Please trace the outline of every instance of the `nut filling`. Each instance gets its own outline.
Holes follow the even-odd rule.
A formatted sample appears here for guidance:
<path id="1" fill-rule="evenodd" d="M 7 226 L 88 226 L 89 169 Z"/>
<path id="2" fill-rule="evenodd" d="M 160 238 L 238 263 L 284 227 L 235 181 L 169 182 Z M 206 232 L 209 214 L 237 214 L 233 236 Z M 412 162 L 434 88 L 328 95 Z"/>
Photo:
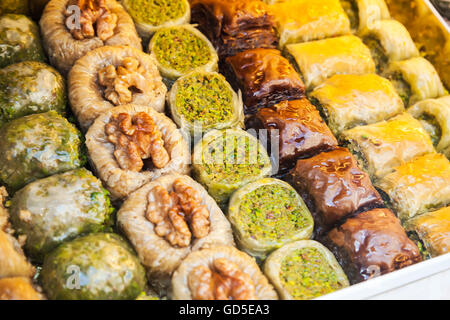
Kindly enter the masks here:
<path id="1" fill-rule="evenodd" d="M 196 238 L 202 238 L 208 235 L 210 229 L 209 212 L 206 205 L 201 205 L 201 197 L 197 191 L 178 178 L 173 184 L 173 191 L 168 192 L 164 187 L 156 186 L 151 192 L 156 200 L 150 201 L 146 213 L 146 218 L 155 225 L 155 232 L 158 236 L 163 237 L 173 246 L 186 247 L 191 243 L 192 235 Z"/>
<path id="2" fill-rule="evenodd" d="M 105 98 L 116 105 L 126 104 L 132 102 L 134 93 L 142 93 L 152 89 L 152 83 L 144 76 L 146 72 L 145 68 L 139 64 L 138 60 L 132 57 L 126 57 L 123 61 L 121 66 L 116 67 L 110 65 L 100 70 L 98 74 L 98 78 L 99 84 L 105 88 L 104 93 Z"/>
<path id="3" fill-rule="evenodd" d="M 162 134 L 151 117 L 146 112 L 139 112 L 132 117 L 127 113 L 120 113 L 112 116 L 109 123 L 105 127 L 105 132 L 109 142 L 113 143 L 115 147 L 114 155 L 119 165 L 123 170 L 127 170 L 139 172 L 145 167 L 151 167 L 150 161 L 142 161 L 151 159 L 153 166 L 157 168 L 163 168 L 170 160 L 169 154 L 164 146 L 164 142 L 162 138 Z"/>
<path id="4" fill-rule="evenodd" d="M 220 258 L 213 261 L 213 270 L 212 270 L 206 266 L 201 265 L 192 270 L 188 277 L 188 285 L 194 300 L 252 300 L 256 299 L 255 286 L 252 280 L 248 274 L 242 272 L 236 264 L 224 258 Z"/>
<path id="5" fill-rule="evenodd" d="M 106 0 L 76 0 L 70 2 L 65 13 L 66 17 L 66 25 L 75 40 L 81 40 L 95 37 L 97 35 L 100 40 L 105 41 L 112 37 L 114 34 L 114 30 L 117 24 L 118 17 L 107 8 L 106 4 Z M 80 10 L 80 14 L 79 21 L 76 15 L 70 8 L 74 3 Z"/>

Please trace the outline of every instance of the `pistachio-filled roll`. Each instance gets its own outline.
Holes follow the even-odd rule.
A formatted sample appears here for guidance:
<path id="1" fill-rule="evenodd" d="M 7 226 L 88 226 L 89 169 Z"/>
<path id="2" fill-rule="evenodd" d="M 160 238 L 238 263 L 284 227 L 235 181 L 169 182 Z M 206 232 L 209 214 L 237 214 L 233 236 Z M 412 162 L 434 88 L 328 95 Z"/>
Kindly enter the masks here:
<path id="1" fill-rule="evenodd" d="M 278 300 L 277 293 L 261 271 L 253 258 L 231 246 L 215 246 L 210 248 L 205 249 L 194 252 L 187 256 L 175 272 L 172 278 L 172 287 L 171 298 L 175 300 Z"/>
<path id="2" fill-rule="evenodd" d="M 420 101 L 407 110 L 412 116 L 419 120 L 423 127 L 429 134 L 437 151 L 442 153 L 450 159 L 450 95 L 436 99 L 429 99 Z"/>
<path id="3" fill-rule="evenodd" d="M 390 204 L 396 212 L 400 219 L 405 220 L 425 212 L 448 205 L 450 202 L 450 162 L 444 155 L 436 153 L 431 153 L 416 158 L 401 165 L 395 168 L 393 172 L 385 176 L 377 183 L 377 187 L 382 190 L 389 199 Z"/>
<path id="4" fill-rule="evenodd" d="M 117 215 L 118 225 L 133 245 L 147 271 L 147 275 L 151 284 L 159 293 L 164 294 L 170 285 L 170 278 L 183 259 L 191 252 L 217 245 L 226 245 L 233 246 L 234 242 L 230 224 L 221 210 L 201 185 L 188 176 L 176 174 L 169 174 L 152 181 L 130 195 L 121 207 Z"/>
<path id="5" fill-rule="evenodd" d="M 148 41 L 153 34 L 162 27 L 174 26 L 189 23 L 190 21 L 190 6 L 188 0 L 122 0 L 121 3 L 133 19 L 139 34 L 142 38 Z"/>
<path id="6" fill-rule="evenodd" d="M 0 300 L 42 300 L 43 296 L 35 289 L 31 280 L 31 279 L 24 277 L 13 277 L 9 278 L 0 278 Z"/>
<path id="7" fill-rule="evenodd" d="M 13 14 L 6 14 L 0 17 L 0 68 L 7 66 L 7 65 L 23 61 L 40 61 L 44 62 L 46 60 L 40 39 L 38 25 L 29 18 L 23 15 Z"/>
<path id="8" fill-rule="evenodd" d="M 371 51 L 372 56 L 377 66 L 377 71 L 382 72 L 389 62 L 403 60 L 419 56 L 419 52 L 408 31 L 400 22 L 392 19 L 384 20 L 375 21 L 361 31 L 360 34 L 364 43 L 368 46 Z"/>
<path id="9" fill-rule="evenodd" d="M 168 96 L 168 100 L 172 117 L 179 127 L 188 132 L 193 136 L 194 132 L 205 132 L 211 129 L 220 129 L 232 127 L 239 127 L 243 126 L 243 109 L 241 97 L 237 95 L 230 85 L 222 75 L 216 72 L 194 71 L 178 79 L 173 85 Z"/>
<path id="10" fill-rule="evenodd" d="M 270 6 L 280 38 L 280 47 L 283 48 L 286 44 L 302 42 L 326 38 L 348 34 L 350 33 L 350 23 L 339 1 L 340 0 L 317 0 L 313 1 L 305 0 L 292 0 L 276 2 Z"/>
<path id="11" fill-rule="evenodd" d="M 114 0 L 51 0 L 46 6 L 43 12 L 40 20 L 40 24 L 44 46 L 50 61 L 63 75 L 67 75 L 73 65 L 76 61 L 87 53 L 99 47 L 106 46 L 114 46 L 127 45 L 142 50 L 141 40 L 136 31 L 133 21 L 120 3 Z"/>
<path id="12" fill-rule="evenodd" d="M 410 114 L 406 112 L 388 120 L 365 126 L 359 126 L 343 132 L 341 138 L 349 149 L 356 157 L 360 166 L 368 172 L 373 180 L 379 179 L 393 171 L 394 168 L 409 160 L 422 155 L 435 152 L 430 137 L 418 120 L 414 119 Z"/>
<path id="13" fill-rule="evenodd" d="M 387 119 L 404 111 L 403 103 L 391 82 L 384 78 L 375 74 L 353 75 L 334 75 L 312 91 L 309 95 L 310 100 L 315 104 L 327 122 L 328 126 L 335 135 L 339 136 L 341 132 L 359 125 L 372 124 Z"/>
<path id="14" fill-rule="evenodd" d="M 31 181 L 80 167 L 84 164 L 84 157 L 81 151 L 81 143 L 80 134 L 74 125 L 70 123 L 64 118 L 52 110 L 45 113 L 29 115 L 12 121 L 4 125 L 0 130 L 0 172 L 0 181 L 7 186 L 10 191 L 15 191 Z"/>
<path id="15" fill-rule="evenodd" d="M 296 44 L 290 44 L 286 46 L 286 52 L 295 62 L 302 76 L 308 90 L 312 89 L 334 75 L 341 74 L 355 74 L 359 75 L 375 72 L 375 64 L 371 56 L 370 50 L 363 43 L 358 37 L 352 35 L 344 36 L 327 39 Z"/>
<path id="16" fill-rule="evenodd" d="M 49 299 L 56 300 L 126 300 L 135 299 L 145 288 L 146 284 L 145 271 L 134 252 L 125 240 L 117 234 L 109 233 L 94 233 L 62 244 L 45 257 L 40 276 L 40 280 L 44 290 Z"/>
<path id="17" fill-rule="evenodd" d="M 396 61 L 389 64 L 388 68 L 384 71 L 384 76 L 391 81 L 403 101 L 405 106 L 409 106 L 421 100 L 440 97 L 445 95 L 446 91 L 440 79 L 438 74 L 432 64 L 424 58 L 420 57 L 415 57 L 410 59 L 401 61 Z"/>
<path id="18" fill-rule="evenodd" d="M 217 201 L 219 205 L 225 205 L 233 192 L 242 186 L 248 183 L 267 176 L 271 174 L 271 162 L 266 150 L 259 140 L 250 134 L 240 129 L 227 129 L 223 130 L 213 130 L 209 132 L 195 145 L 192 159 L 193 171 L 195 177 L 208 191 L 211 196 Z"/>
<path id="19" fill-rule="evenodd" d="M 70 240 L 81 234 L 105 230 L 112 225 L 111 214 L 113 210 L 109 200 L 107 191 L 102 188 L 101 182 L 86 169 L 82 168 L 34 181 L 15 193 L 10 205 L 11 220 L 17 234 L 26 236 L 26 241 L 24 247 L 28 255 L 36 261 L 42 261 L 44 255 L 63 242 Z"/>
<path id="20" fill-rule="evenodd" d="M 86 144 L 90 162 L 114 200 L 125 198 L 132 192 L 149 182 L 165 174 L 175 173 L 187 174 L 189 170 L 189 148 L 180 131 L 172 121 L 165 115 L 156 111 L 150 106 L 128 104 L 106 110 L 94 123 L 89 129 L 86 135 Z"/>
<path id="21" fill-rule="evenodd" d="M 420 249 L 422 249 L 423 254 L 426 258 L 441 255 L 450 252 L 450 207 L 445 207 L 438 210 L 425 213 L 415 217 L 406 221 L 405 226 L 406 230 L 410 232 L 410 237 L 414 240 L 416 240 Z"/>
<path id="22" fill-rule="evenodd" d="M 149 51 L 155 57 L 158 68 L 164 79 L 169 83 L 186 74 L 197 69 L 205 71 L 217 71 L 218 67 L 218 57 L 214 48 L 207 38 L 199 31 L 191 25 L 184 24 L 180 26 L 166 27 L 159 29 L 153 36 L 149 45 Z"/>
<path id="23" fill-rule="evenodd" d="M 361 30 L 366 27 L 370 26 L 377 21 L 386 19 L 390 19 L 390 14 L 387 6 L 384 0 L 340 0 L 341 3 L 350 21 L 351 27 L 353 31 Z"/>
<path id="24" fill-rule="evenodd" d="M 65 115 L 67 97 L 65 81 L 61 75 L 53 68 L 41 62 L 27 61 L 10 65 L 0 70 L 0 126 L 4 123 L 23 116 L 35 113 L 40 113 L 54 110 L 61 114 Z"/>
<path id="25" fill-rule="evenodd" d="M 149 55 L 135 48 L 128 46 L 104 46 L 91 51 L 77 61 L 71 70 L 68 79 L 69 97 L 72 110 L 76 116 L 82 129 L 86 130 L 101 113 L 114 107 L 130 103 L 150 106 L 159 112 L 164 111 L 165 96 L 167 91 L 160 75 L 154 59 Z"/>
<path id="26" fill-rule="evenodd" d="M 29 12 L 29 0 L 2 0 L 0 4 L 0 16 L 9 13 L 20 14 L 27 15 Z"/>
<path id="27" fill-rule="evenodd" d="M 274 286 L 283 300 L 306 300 L 313 299 L 343 288 L 349 286 L 347 277 L 331 252 L 319 242 L 311 240 L 301 240 L 283 246 L 272 253 L 265 262 L 264 267 L 264 272 Z"/>
<path id="28" fill-rule="evenodd" d="M 354 217 L 350 218 L 343 224 L 333 229 L 323 238 L 323 242 L 334 254 L 346 273 L 352 285 L 353 284 L 366 280 L 409 266 L 422 260 L 418 247 L 409 239 L 398 218 L 388 209 L 372 209 L 374 210 L 364 212 Z"/>
<path id="29" fill-rule="evenodd" d="M 239 189 L 233 194 L 230 200 L 228 211 L 228 217 L 233 227 L 238 244 L 241 249 L 254 257 L 263 259 L 272 251 L 288 243 L 298 240 L 311 238 L 313 228 L 313 219 L 308 209 L 302 199 L 298 194 L 290 185 L 283 181 L 271 178 L 265 178 L 250 183 Z"/>

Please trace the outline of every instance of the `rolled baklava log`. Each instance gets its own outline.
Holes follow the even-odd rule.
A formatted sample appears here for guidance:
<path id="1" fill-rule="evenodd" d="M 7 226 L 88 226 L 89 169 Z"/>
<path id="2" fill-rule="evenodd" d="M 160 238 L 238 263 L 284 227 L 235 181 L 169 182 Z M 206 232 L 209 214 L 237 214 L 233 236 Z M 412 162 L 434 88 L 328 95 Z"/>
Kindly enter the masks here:
<path id="1" fill-rule="evenodd" d="M 114 0 L 51 0 L 46 6 L 42 15 L 40 22 L 44 47 L 52 65 L 56 67 L 63 75 L 67 75 L 73 65 L 76 61 L 87 53 L 99 47 L 106 46 L 113 46 L 128 45 L 138 49 L 142 50 L 141 40 L 137 33 L 132 19 L 120 4 Z"/>
<path id="2" fill-rule="evenodd" d="M 164 293 L 170 284 L 170 279 L 173 273 L 187 255 L 191 252 L 217 245 L 234 245 L 231 226 L 219 207 L 202 186 L 187 176 L 176 174 L 169 174 L 152 181 L 130 195 L 121 207 L 117 215 L 118 225 L 132 243 L 146 269 L 150 284 L 161 293 Z"/>
<path id="3" fill-rule="evenodd" d="M 216 48 L 221 59 L 249 49 L 260 48 L 276 48 L 278 41 L 277 35 L 274 26 L 273 16 L 270 14 L 268 6 L 262 2 L 257 0 L 249 0 L 245 1 L 235 0 L 192 0 L 191 5 L 192 23 L 198 24 L 199 29 L 207 36 Z"/>
<path id="4" fill-rule="evenodd" d="M 361 125 L 372 124 L 387 119 L 404 111 L 403 103 L 391 82 L 384 78 L 374 74 L 354 75 L 336 75 L 331 77 L 315 89 L 309 95 L 309 99 L 319 110 L 333 133 L 338 137 L 345 130 Z"/>
<path id="5" fill-rule="evenodd" d="M 394 168 L 418 156 L 435 152 L 430 137 L 418 120 L 414 119 L 410 114 L 406 112 L 388 120 L 365 126 L 359 126 L 343 132 L 340 138 L 358 160 L 359 165 L 368 172 L 373 180 L 378 180 L 394 170 Z"/>
<path id="6" fill-rule="evenodd" d="M 339 1 L 340 0 L 316 0 L 312 1 L 306 0 L 291 0 L 285 1 L 275 2 L 270 8 L 275 20 L 280 39 L 280 47 L 283 48 L 286 44 L 302 42 L 344 35 L 350 33 L 350 23 Z"/>
<path id="7" fill-rule="evenodd" d="M 97 119 L 86 134 L 86 144 L 91 164 L 106 187 L 111 193 L 113 199 L 122 199 L 143 185 L 165 174 L 175 173 L 187 174 L 189 170 L 189 148 L 181 133 L 173 122 L 163 114 L 156 111 L 151 106 L 145 106 L 129 104 L 107 110 Z"/>
<path id="8" fill-rule="evenodd" d="M 404 221 L 419 214 L 448 205 L 450 202 L 450 162 L 444 155 L 436 153 L 430 153 L 414 159 L 405 163 L 395 168 L 393 172 L 382 178 L 376 185 L 380 189 L 384 192 L 388 199 L 386 199 L 395 211 L 398 217 Z"/>
<path id="9" fill-rule="evenodd" d="M 281 174 L 295 166 L 297 159 L 310 157 L 324 151 L 329 151 L 337 147 L 337 141 L 321 117 L 318 111 L 306 98 L 299 100 L 283 101 L 271 107 L 259 109 L 257 113 L 247 120 L 246 124 L 248 128 L 252 128 L 257 130 L 264 129 L 268 130 L 269 141 L 273 142 L 278 140 L 278 149 L 279 173 Z M 271 149 L 271 154 L 275 151 Z"/>
<path id="10" fill-rule="evenodd" d="M 0 300 L 42 300 L 43 296 L 35 289 L 32 283 L 31 279 L 24 277 L 13 277 L 9 278 L 4 278 L 0 279 Z"/>
<path id="11" fill-rule="evenodd" d="M 244 110 L 244 114 L 253 114 L 260 108 L 270 106 L 284 100 L 290 100 L 304 98 L 305 87 L 299 75 L 291 65 L 288 60 L 281 55 L 281 52 L 275 49 L 259 49 L 246 50 L 233 56 L 226 58 L 223 68 L 223 72 L 226 76 L 235 90 L 239 89 L 243 92 Z"/>
<path id="12" fill-rule="evenodd" d="M 265 148 L 259 140 L 249 133 L 240 129 L 226 129 L 222 130 L 211 130 L 195 145 L 192 157 L 192 162 L 194 177 L 198 181 L 204 186 L 212 197 L 217 201 L 219 205 L 225 207 L 230 197 L 233 192 L 246 184 L 270 175 L 272 170 L 271 161 Z"/>
<path id="13" fill-rule="evenodd" d="M 163 83 L 154 58 L 135 48 L 127 46 L 120 46 L 116 47 L 104 46 L 91 51 L 77 61 L 69 73 L 68 82 L 69 96 L 71 107 L 82 129 L 86 131 L 96 118 L 103 112 L 117 106 L 132 103 L 151 107 L 159 112 L 163 112 L 167 89 Z"/>
<path id="14" fill-rule="evenodd" d="M 297 240 L 308 239 L 311 237 L 313 230 L 313 219 L 308 209 L 302 199 L 298 194 L 290 185 L 283 181 L 271 178 L 264 178 L 248 184 L 234 192 L 230 200 L 228 211 L 228 217 L 233 227 L 239 248 L 251 255 L 262 260 L 272 251 L 286 244 Z"/>
<path id="15" fill-rule="evenodd" d="M 375 22 L 361 30 L 360 35 L 364 43 L 368 46 L 371 51 L 372 57 L 376 64 L 378 73 L 382 72 L 389 62 L 398 61 L 420 56 L 419 52 L 414 43 L 407 29 L 399 22 L 395 20 L 387 19 L 389 20 L 380 20 Z"/>
<path id="16" fill-rule="evenodd" d="M 373 23 L 377 21 L 386 19 L 390 19 L 390 14 L 387 6 L 384 0 L 340 0 L 342 6 L 347 14 L 348 18 L 349 18 L 352 30 L 356 31 L 361 30 L 366 27 L 370 27 Z"/>
<path id="17" fill-rule="evenodd" d="M 244 116 L 241 96 L 237 94 L 226 80 L 224 76 L 215 72 L 195 71 L 178 79 L 173 85 L 167 97 L 172 118 L 182 130 L 190 134 L 192 139 L 196 133 L 197 135 L 212 129 L 219 129 L 235 127 L 243 127 Z"/>
<path id="18" fill-rule="evenodd" d="M 193 252 L 183 261 L 175 272 L 172 278 L 172 288 L 171 297 L 175 300 L 278 300 L 277 293 L 261 271 L 253 258 L 233 247 L 227 246 L 215 246 L 213 247 Z"/>
<path id="19" fill-rule="evenodd" d="M 156 31 L 163 27 L 174 26 L 189 23 L 191 10 L 188 0 L 169 0 L 165 1 L 153 0 L 120 0 L 124 7 L 133 19 L 137 30 L 140 36 L 147 42 Z"/>
<path id="20" fill-rule="evenodd" d="M 428 99 L 417 103 L 407 110 L 414 117 L 419 120 L 422 125 L 429 134 L 437 151 L 442 153 L 450 159 L 450 95 L 436 99 Z"/>
<path id="21" fill-rule="evenodd" d="M 313 299 L 343 288 L 349 286 L 347 277 L 334 256 L 329 250 L 317 241 L 309 240 L 302 240 L 288 244 L 273 252 L 266 260 L 264 266 L 264 272 L 274 286 L 283 300 L 306 300 Z"/>
<path id="22" fill-rule="evenodd" d="M 296 166 L 290 173 L 288 179 L 305 201 L 309 208 L 314 218 L 316 235 L 321 235 L 343 220 L 347 217 L 371 208 L 384 206 L 383 201 L 378 193 L 372 185 L 368 175 L 358 167 L 357 161 L 351 153 L 345 148 L 339 148 L 333 151 L 325 152 L 308 159 L 299 159 Z"/>
<path id="23" fill-rule="evenodd" d="M 328 233 L 324 239 L 323 243 L 333 252 L 346 273 L 352 285 L 353 284 L 409 266 L 422 260 L 418 247 L 408 238 L 399 221 L 389 209 L 373 209 L 373 210 L 361 213 L 355 217 L 349 219 L 343 224 L 335 228 Z"/>
<path id="24" fill-rule="evenodd" d="M 422 255 L 426 258 L 442 255 L 450 252 L 450 207 L 445 207 L 438 210 L 425 213 L 406 221 L 405 226 L 406 230 L 410 232 L 410 237 L 417 242 L 419 249 L 421 249 Z"/>
<path id="25" fill-rule="evenodd" d="M 443 96 L 447 93 L 440 79 L 438 74 L 432 64 L 427 60 L 421 57 L 417 57 L 406 60 L 391 62 L 383 74 L 387 78 L 391 81 L 402 99 L 406 107 L 414 104 L 417 102 L 425 99 L 436 98 Z"/>
<path id="26" fill-rule="evenodd" d="M 350 35 L 327 39 L 296 44 L 290 44 L 286 46 L 286 52 L 296 65 L 303 78 L 307 89 L 310 90 L 317 86 L 332 76 L 340 74 L 352 74 L 361 75 L 375 72 L 375 64 L 371 56 L 370 51 L 357 36 Z"/>
<path id="27" fill-rule="evenodd" d="M 166 84 L 170 87 L 176 79 L 195 70 L 200 70 L 209 72 L 218 71 L 218 56 L 213 46 L 205 36 L 193 26 L 185 24 L 185 25 L 161 28 L 154 34 L 150 42 L 148 50 L 155 59 L 158 68 Z"/>

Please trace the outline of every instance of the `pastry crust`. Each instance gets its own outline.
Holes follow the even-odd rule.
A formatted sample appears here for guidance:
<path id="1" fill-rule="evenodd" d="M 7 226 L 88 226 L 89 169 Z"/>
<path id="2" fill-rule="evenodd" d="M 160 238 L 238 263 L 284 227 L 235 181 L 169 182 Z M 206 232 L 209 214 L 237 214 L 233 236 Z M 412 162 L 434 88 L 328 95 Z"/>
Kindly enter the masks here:
<path id="1" fill-rule="evenodd" d="M 163 114 L 156 111 L 150 106 L 145 106 L 130 104 L 108 110 L 98 117 L 94 123 L 89 129 L 86 135 L 86 144 L 90 162 L 100 178 L 111 193 L 112 199 L 122 199 L 145 184 L 165 174 L 174 173 L 187 174 L 189 170 L 190 155 L 188 146 L 181 133 L 173 122 Z M 139 112 L 144 112 L 149 114 L 162 134 L 162 138 L 164 141 L 164 146 L 170 156 L 170 160 L 166 166 L 160 169 L 154 169 L 145 171 L 137 172 L 121 169 L 113 154 L 115 148 L 113 144 L 109 142 L 105 130 L 105 126 L 110 120 L 111 116 L 123 112 L 133 115 Z"/>
<path id="2" fill-rule="evenodd" d="M 128 45 L 138 49 L 142 50 L 141 40 L 137 33 L 132 19 L 124 9 L 117 1 L 111 0 L 106 0 L 106 4 L 112 13 L 117 15 L 118 20 L 115 30 L 114 35 L 105 41 L 103 41 L 96 37 L 89 39 L 79 40 L 75 40 L 65 25 L 66 19 L 65 12 L 68 5 L 71 0 L 51 0 L 46 6 L 41 18 L 40 23 L 44 47 L 52 65 L 56 67 L 63 75 L 67 75 L 74 63 L 80 58 L 92 50 L 105 45 L 111 46 Z"/>
<path id="3" fill-rule="evenodd" d="M 120 46 L 116 47 L 108 46 L 104 46 L 91 51 L 75 63 L 69 74 L 68 80 L 69 96 L 71 107 L 82 129 L 86 131 L 96 118 L 104 111 L 116 106 L 103 96 L 104 89 L 98 82 L 98 72 L 106 66 L 112 65 L 116 67 L 120 65 L 125 58 L 130 57 L 137 59 L 146 72 L 144 75 L 147 80 L 151 81 L 152 85 L 152 90 L 140 93 L 133 93 L 131 104 L 136 104 L 153 107 L 158 112 L 164 112 L 165 97 L 167 89 L 162 80 L 153 57 L 135 48 L 127 46 Z"/>
<path id="4" fill-rule="evenodd" d="M 32 265 L 27 261 L 24 255 L 20 245 L 17 240 L 7 233 L 1 230 L 0 231 L 0 278 L 7 277 L 32 277 L 34 274 L 34 269 Z"/>
<path id="5" fill-rule="evenodd" d="M 350 0 L 355 2 L 358 9 L 358 14 L 359 20 L 358 29 L 361 30 L 366 27 L 370 27 L 373 23 L 377 21 L 386 19 L 390 19 L 390 14 L 387 6 L 384 0 Z"/>
<path id="6" fill-rule="evenodd" d="M 43 299 L 42 295 L 35 290 L 30 279 L 25 277 L 13 277 L 9 278 L 4 278 L 0 279 L 0 300 L 41 300 Z"/>
<path id="7" fill-rule="evenodd" d="M 184 258 L 191 252 L 210 247 L 214 245 L 226 245 L 233 246 L 234 242 L 230 224 L 220 209 L 203 187 L 188 176 L 176 174 L 170 174 L 159 178 L 145 185 L 135 192 L 131 194 L 121 207 L 117 215 L 118 225 L 132 243 L 141 261 L 146 268 L 150 283 L 158 289 L 163 290 L 168 287 L 172 274 L 176 269 Z M 155 233 L 153 225 L 145 216 L 150 199 L 155 199 L 152 189 L 157 186 L 161 186 L 167 190 L 171 190 L 173 182 L 178 179 L 182 179 L 183 182 L 193 188 L 199 193 L 202 200 L 202 204 L 206 205 L 210 214 L 209 218 L 210 222 L 210 231 L 206 237 L 192 240 L 191 246 L 186 247 L 174 247 L 166 240 Z"/>
<path id="8" fill-rule="evenodd" d="M 201 265 L 211 267 L 214 260 L 221 258 L 225 258 L 239 266 L 240 270 L 250 276 L 255 286 L 256 292 L 256 298 L 259 300 L 277 300 L 278 298 L 277 293 L 261 271 L 253 258 L 233 247 L 227 246 L 215 246 L 213 247 L 197 251 L 192 253 L 186 257 L 175 272 L 172 278 L 172 291 L 171 295 L 174 300 L 192 300 L 192 296 L 188 284 L 188 276 L 192 270 Z"/>

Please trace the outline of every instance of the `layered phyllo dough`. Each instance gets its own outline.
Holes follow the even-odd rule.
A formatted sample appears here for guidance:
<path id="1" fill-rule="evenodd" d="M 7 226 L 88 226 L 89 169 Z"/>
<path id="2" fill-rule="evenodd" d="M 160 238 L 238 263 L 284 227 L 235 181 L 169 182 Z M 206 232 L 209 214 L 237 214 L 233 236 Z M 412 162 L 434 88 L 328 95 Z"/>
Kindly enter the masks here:
<path id="1" fill-rule="evenodd" d="M 190 252 L 218 245 L 234 246 L 234 242 L 230 224 L 216 203 L 208 194 L 204 188 L 187 175 L 169 174 L 152 181 L 130 195 L 124 203 L 118 213 L 118 226 L 125 233 L 137 252 L 139 257 L 146 269 L 150 284 L 160 292 L 164 292 L 170 285 L 170 279 L 173 273 Z"/>
<path id="2" fill-rule="evenodd" d="M 106 46 L 91 51 L 75 63 L 69 74 L 68 80 L 69 96 L 71 107 L 82 129 L 86 131 L 93 122 L 101 113 L 114 107 L 130 103 L 153 107 L 157 111 L 161 113 L 164 109 L 165 97 L 167 90 L 158 71 L 154 58 L 133 47 L 123 46 L 114 47 Z"/>
<path id="3" fill-rule="evenodd" d="M 312 236 L 313 228 L 313 219 L 308 209 L 302 199 L 298 194 L 290 185 L 283 181 L 271 178 L 264 178 L 248 184 L 234 192 L 230 200 L 228 211 L 228 217 L 233 227 L 238 246 L 244 251 L 257 258 L 263 259 L 271 252 L 287 243 L 304 239 L 308 239 Z"/>
<path id="4" fill-rule="evenodd" d="M 340 0 L 316 0 L 312 1 L 306 0 L 291 0 L 289 1 L 279 1 L 270 6 L 271 13 L 273 13 L 280 39 L 279 47 L 283 48 L 286 44 L 302 42 L 344 35 L 350 33 L 350 22 L 345 13 L 339 1 Z"/>
<path id="5" fill-rule="evenodd" d="M 390 14 L 387 6 L 384 0 L 340 0 L 341 3 L 350 21 L 351 27 L 353 31 L 359 31 L 374 24 L 377 21 L 386 19 L 390 19 Z"/>
<path id="6" fill-rule="evenodd" d="M 317 241 L 309 240 L 301 240 L 286 245 L 275 251 L 269 256 L 264 265 L 264 272 L 274 286 L 283 300 L 307 300 L 315 298 L 349 286 L 347 277 L 334 256 L 329 250 Z"/>
<path id="7" fill-rule="evenodd" d="M 430 153 L 406 162 L 395 168 L 393 172 L 385 176 L 377 183 L 377 187 L 383 191 L 388 198 L 387 199 L 399 218 L 405 220 L 425 212 L 448 205 L 450 202 L 450 162 L 444 155 L 436 153 Z"/>
<path id="8" fill-rule="evenodd" d="M 390 63 L 384 74 L 393 84 L 403 101 L 405 106 L 410 106 L 421 100 L 440 97 L 445 95 L 446 91 L 433 65 L 427 60 L 421 57 L 416 57 L 407 60 L 397 61 Z"/>
<path id="9" fill-rule="evenodd" d="M 237 94 L 226 80 L 224 76 L 216 72 L 195 71 L 178 79 L 173 85 L 168 95 L 168 101 L 171 115 L 176 124 L 192 137 L 213 129 L 219 129 L 235 127 L 242 127 L 244 118 L 242 101 L 241 96 Z"/>
<path id="10" fill-rule="evenodd" d="M 277 293 L 261 271 L 253 258 L 233 247 L 227 246 L 217 246 L 193 252 L 183 261 L 172 277 L 172 288 L 171 297 L 175 300 L 274 300 L 278 299 Z"/>
<path id="11" fill-rule="evenodd" d="M 285 100 L 301 99 L 304 95 L 305 87 L 299 75 L 291 65 L 288 60 L 281 55 L 281 52 L 275 49 L 263 49 L 259 48 L 242 52 L 225 59 L 224 73 L 235 90 L 241 89 L 243 96 L 245 114 L 254 114 L 259 108 L 266 107 Z"/>
<path id="12" fill-rule="evenodd" d="M 262 48 L 276 48 L 278 40 L 273 17 L 269 10 L 268 6 L 261 1 L 257 0 L 248 0 L 244 1 L 236 0 L 191 0 L 192 23 L 198 24 L 199 29 L 210 39 L 217 51 L 221 59 L 249 49 Z"/>
<path id="13" fill-rule="evenodd" d="M 333 133 L 338 136 L 345 130 L 361 125 L 372 124 L 387 119 L 404 111 L 404 107 L 401 99 L 391 82 L 386 79 L 374 74 L 365 74 L 363 75 L 335 75 L 330 78 L 311 92 L 308 96 L 312 102 L 319 110 Z"/>
<path id="14" fill-rule="evenodd" d="M 375 72 L 375 64 L 371 56 L 370 51 L 358 37 L 350 35 L 303 43 L 295 44 L 290 44 L 286 46 L 287 53 L 293 59 L 301 74 L 308 90 L 312 89 L 334 75 L 343 74 L 355 74 L 360 75 Z"/>
<path id="15" fill-rule="evenodd" d="M 383 206 L 383 202 L 380 196 L 373 186 L 368 175 L 358 167 L 357 161 L 351 153 L 345 148 L 339 148 L 329 152 L 324 152 L 308 159 L 301 159 L 297 161 L 297 165 L 290 173 L 289 180 L 305 201 L 314 217 L 316 234 L 321 234 L 326 231 L 345 218 L 354 214 L 371 208 Z"/>
<path id="16" fill-rule="evenodd" d="M 141 40 L 137 33 L 132 19 L 124 9 L 117 1 L 111 0 L 51 0 L 45 8 L 40 21 L 44 47 L 52 65 L 56 67 L 62 74 L 67 75 L 73 65 L 76 61 L 87 53 L 99 47 L 106 46 L 114 46 L 127 45 L 142 50 Z"/>
<path id="17" fill-rule="evenodd" d="M 379 179 L 383 177 L 394 170 L 394 168 L 418 156 L 434 152 L 433 144 L 430 137 L 418 120 L 414 119 L 410 114 L 405 112 L 388 120 L 365 126 L 359 126 L 343 132 L 341 138 L 345 144 L 356 157 L 360 166 L 368 172 L 373 180 Z"/>
<path id="18" fill-rule="evenodd" d="M 354 284 L 366 280 L 400 269 L 421 261 L 422 259 L 418 247 L 409 239 L 398 218 L 388 209 L 375 209 L 373 210 L 364 212 L 352 218 L 350 218 L 343 224 L 330 231 L 325 237 L 324 242 L 327 246 L 334 254 L 346 273 L 351 283 Z"/>
<path id="19" fill-rule="evenodd" d="M 436 99 L 429 99 L 420 101 L 407 110 L 412 116 L 419 120 L 423 127 L 429 134 L 437 151 L 442 153 L 450 159 L 450 95 Z"/>
<path id="20" fill-rule="evenodd" d="M 34 285 L 30 279 L 26 277 L 13 277 L 9 278 L 0 278 L 0 300 L 42 300 L 43 298 L 42 294 L 35 289 Z"/>
<path id="21" fill-rule="evenodd" d="M 249 133 L 240 129 L 226 129 L 224 130 L 213 130 L 209 132 L 195 145 L 192 158 L 192 164 L 194 177 L 205 187 L 210 195 L 222 206 L 226 206 L 227 202 L 234 191 L 248 183 L 270 175 L 272 170 L 271 161 L 265 148 L 259 140 Z"/>
<path id="22" fill-rule="evenodd" d="M 260 109 L 255 115 L 248 119 L 246 123 L 247 127 L 257 130 L 267 130 L 268 141 L 272 144 L 277 144 L 270 146 L 271 153 L 278 152 L 278 156 L 279 172 L 282 173 L 292 168 L 296 163 L 297 159 L 310 157 L 324 151 L 328 151 L 337 147 L 337 141 L 315 107 L 306 99 L 304 98 L 299 100 L 283 101 L 273 106 Z"/>
<path id="23" fill-rule="evenodd" d="M 86 143 L 90 161 L 94 169 L 109 191 L 114 199 L 122 199 L 146 183 L 151 181 L 162 175 L 175 172 L 184 174 L 189 172 L 189 148 L 181 133 L 173 122 L 163 114 L 156 111 L 151 106 L 145 106 L 129 104 L 107 110 L 97 119 L 86 134 Z"/>

